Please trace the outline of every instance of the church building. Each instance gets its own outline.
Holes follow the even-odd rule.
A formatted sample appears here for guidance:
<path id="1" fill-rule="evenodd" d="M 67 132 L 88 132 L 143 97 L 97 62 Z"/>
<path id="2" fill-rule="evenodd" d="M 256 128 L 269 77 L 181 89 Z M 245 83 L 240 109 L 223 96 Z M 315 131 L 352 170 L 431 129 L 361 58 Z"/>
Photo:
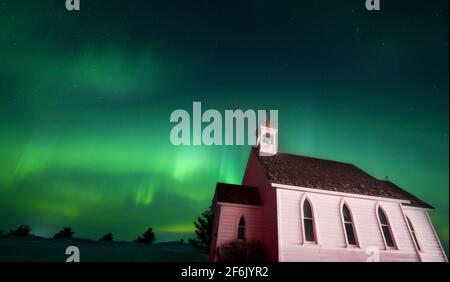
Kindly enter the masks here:
<path id="1" fill-rule="evenodd" d="M 251 149 L 242 185 L 217 184 L 213 202 L 214 218 L 210 254 L 210 261 L 220 261 L 220 247 L 231 242 L 257 242 L 263 246 L 269 261 L 291 262 L 314 261 L 448 261 L 428 214 L 433 207 L 389 181 L 376 179 L 353 164 L 346 163 L 278 152 L 278 130 L 268 124 L 260 127 L 257 147 Z"/>

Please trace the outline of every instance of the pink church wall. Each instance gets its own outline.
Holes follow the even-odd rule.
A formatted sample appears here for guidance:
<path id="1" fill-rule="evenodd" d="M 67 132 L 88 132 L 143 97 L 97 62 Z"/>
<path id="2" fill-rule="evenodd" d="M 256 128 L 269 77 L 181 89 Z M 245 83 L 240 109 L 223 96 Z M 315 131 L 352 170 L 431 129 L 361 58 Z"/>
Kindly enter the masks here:
<path id="1" fill-rule="evenodd" d="M 285 189 L 276 188 L 278 205 L 279 255 L 280 261 L 366 261 L 370 254 L 366 254 L 366 248 L 375 247 L 379 249 L 381 261 L 418 261 L 418 256 L 405 221 L 400 203 L 387 201 L 379 202 L 375 200 L 319 194 Z M 305 194 L 309 199 L 313 207 L 318 245 L 303 244 L 303 237 L 300 208 L 300 204 Z M 388 218 L 397 248 L 386 250 L 376 213 L 377 202 L 383 207 Z M 358 246 L 347 246 L 341 216 L 341 205 L 343 200 L 346 202 L 352 214 Z"/>
<path id="2" fill-rule="evenodd" d="M 275 211 L 277 210 L 276 201 L 276 192 L 268 180 L 257 158 L 257 156 L 254 150 L 251 150 L 248 162 L 243 181 L 243 185 L 258 187 L 263 206 L 261 215 L 261 219 L 264 225 L 263 238 L 269 257 L 270 261 L 278 261 L 278 246 L 277 223 L 277 214 Z"/>
<path id="3" fill-rule="evenodd" d="M 263 223 L 261 217 L 261 211 L 262 207 L 258 207 L 234 204 L 222 203 L 218 203 L 214 208 L 214 212 L 215 216 L 214 221 L 212 241 L 212 245 L 210 249 L 209 257 L 210 261 L 216 261 L 217 259 L 216 255 L 217 248 L 224 244 L 237 240 L 238 223 L 242 215 L 243 216 L 246 224 L 245 233 L 246 239 L 250 241 L 257 241 L 264 242 L 264 236 Z"/>
<path id="4" fill-rule="evenodd" d="M 220 215 L 217 239 L 217 246 L 233 241 L 237 240 L 238 223 L 241 216 L 244 216 L 246 224 L 245 232 L 246 240 L 253 241 L 263 241 L 263 225 L 261 221 L 261 215 L 260 217 L 261 208 L 254 207 L 241 205 L 232 205 L 226 204 L 221 206 L 221 211 Z"/>
<path id="5" fill-rule="evenodd" d="M 410 220 L 412 224 L 415 231 L 419 246 L 420 246 L 421 250 L 419 253 L 422 261 L 447 261 L 446 257 L 439 240 L 435 232 L 432 224 L 429 219 L 427 212 L 422 209 L 411 207 L 404 207 L 403 209 L 405 214 Z"/>

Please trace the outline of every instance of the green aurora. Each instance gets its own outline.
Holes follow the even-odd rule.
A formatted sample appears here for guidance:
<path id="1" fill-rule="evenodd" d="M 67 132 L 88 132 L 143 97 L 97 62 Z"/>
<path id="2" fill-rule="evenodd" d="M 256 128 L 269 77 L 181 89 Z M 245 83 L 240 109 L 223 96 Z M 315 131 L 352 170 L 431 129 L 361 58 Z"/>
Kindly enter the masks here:
<path id="1" fill-rule="evenodd" d="M 201 101 L 203 107 L 218 109 L 279 109 L 280 151 L 353 163 L 376 177 L 390 180 L 437 208 L 430 215 L 448 252 L 449 198 L 448 1 L 386 1 L 380 13 L 366 12 L 363 1 L 280 1 L 223 1 L 82 1 L 81 12 L 67 12 L 62 1 L 0 1 L 0 230 L 7 231 L 21 224 L 30 224 L 37 235 L 50 236 L 63 227 L 72 226 L 76 236 L 97 239 L 107 232 L 113 232 L 117 240 L 133 240 L 149 226 L 154 228 L 159 241 L 192 238 L 194 220 L 211 202 L 216 182 L 241 183 L 250 147 L 244 146 L 173 146 L 170 142 L 170 113 L 178 108 L 191 111 L 192 101 Z"/>

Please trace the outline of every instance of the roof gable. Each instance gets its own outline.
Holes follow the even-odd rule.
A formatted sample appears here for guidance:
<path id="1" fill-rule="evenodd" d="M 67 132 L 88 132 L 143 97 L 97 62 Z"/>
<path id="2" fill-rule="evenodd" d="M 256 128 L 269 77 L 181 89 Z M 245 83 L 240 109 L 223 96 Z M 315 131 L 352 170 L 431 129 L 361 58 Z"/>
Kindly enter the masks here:
<path id="1" fill-rule="evenodd" d="M 237 204 L 247 205 L 262 206 L 262 202 L 257 188 L 256 187 L 240 185 L 227 184 L 221 183 L 217 183 L 216 187 L 216 191 L 215 198 L 216 202 L 232 203 Z"/>

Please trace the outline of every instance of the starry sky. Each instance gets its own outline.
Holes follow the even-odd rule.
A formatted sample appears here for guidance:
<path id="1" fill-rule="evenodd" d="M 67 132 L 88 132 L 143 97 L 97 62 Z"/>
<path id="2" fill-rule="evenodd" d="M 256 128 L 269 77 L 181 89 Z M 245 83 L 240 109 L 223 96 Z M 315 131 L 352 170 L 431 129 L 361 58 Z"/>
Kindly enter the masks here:
<path id="1" fill-rule="evenodd" d="M 382 11 L 368 12 L 363 0 L 337 1 L 328 0 L 280 1 L 256 0 L 234 1 L 191 0 L 155 1 L 81 0 L 81 12 L 67 12 L 64 0 L 0 0 L 0 230 L 7 231 L 21 224 L 30 224 L 37 235 L 50 236 L 63 227 L 72 226 L 76 236 L 95 239 L 111 230 L 117 240 L 133 240 L 151 225 L 159 241 L 191 238 L 194 228 L 192 222 L 210 205 L 216 182 L 241 183 L 249 151 L 249 146 L 173 146 L 170 142 L 170 113 L 177 109 L 191 110 L 193 101 L 201 101 L 204 109 L 275 109 L 279 111 L 280 151 L 353 163 L 376 177 L 390 180 L 436 207 L 431 217 L 442 241 L 448 251 L 449 193 L 449 163 L 448 0 L 421 1 L 411 0 L 382 1 Z"/>

